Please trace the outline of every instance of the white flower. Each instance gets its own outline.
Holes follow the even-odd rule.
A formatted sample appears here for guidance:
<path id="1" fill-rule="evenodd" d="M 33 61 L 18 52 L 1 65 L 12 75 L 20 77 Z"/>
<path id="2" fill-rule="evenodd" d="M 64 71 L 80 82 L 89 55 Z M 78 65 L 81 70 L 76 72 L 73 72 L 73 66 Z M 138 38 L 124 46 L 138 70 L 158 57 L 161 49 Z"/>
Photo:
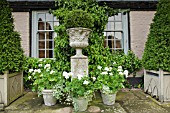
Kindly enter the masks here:
<path id="1" fill-rule="evenodd" d="M 28 76 L 29 81 L 31 78 L 31 76 Z"/>
<path id="2" fill-rule="evenodd" d="M 122 73 L 120 70 L 119 75 L 123 75 L 123 71 Z"/>
<path id="3" fill-rule="evenodd" d="M 68 73 L 69 76 L 73 76 L 73 73 L 71 72 Z"/>
<path id="4" fill-rule="evenodd" d="M 69 78 L 69 74 L 68 73 L 64 71 L 63 74 L 63 75 L 67 80 Z"/>
<path id="5" fill-rule="evenodd" d="M 69 77 L 68 73 L 65 77 L 67 80 Z"/>
<path id="6" fill-rule="evenodd" d="M 120 72 L 123 71 L 122 68 L 122 66 L 118 66 L 118 70 L 116 70 Z"/>
<path id="7" fill-rule="evenodd" d="M 37 60 L 40 62 L 44 60 L 42 59 Z"/>
<path id="8" fill-rule="evenodd" d="M 42 67 L 42 64 L 37 65 L 40 67 Z"/>
<path id="9" fill-rule="evenodd" d="M 100 66 L 98 66 L 97 69 L 101 70 L 103 68 Z"/>
<path id="10" fill-rule="evenodd" d="M 96 79 L 96 77 L 92 77 L 93 81 L 97 80 Z"/>
<path id="11" fill-rule="evenodd" d="M 46 64 L 44 68 L 47 69 L 45 68 L 50 68 L 50 64 Z"/>
<path id="12" fill-rule="evenodd" d="M 115 62 L 113 62 L 113 65 L 117 63 Z"/>
<path id="13" fill-rule="evenodd" d="M 41 73 L 41 70 L 39 69 L 36 71 L 39 73 Z"/>
<path id="14" fill-rule="evenodd" d="M 128 70 L 125 70 L 124 73 L 124 74 L 127 79 L 128 75 Z"/>
<path id="15" fill-rule="evenodd" d="M 109 71 L 113 70 L 112 69 L 112 67 L 109 67 Z"/>
<path id="16" fill-rule="evenodd" d="M 29 73 L 32 73 L 34 70 L 33 69 L 29 69 Z"/>
<path id="17" fill-rule="evenodd" d="M 104 75 L 109 74 L 107 72 L 103 72 L 100 74 Z"/>
<path id="18" fill-rule="evenodd" d="M 36 69 L 35 68 L 34 73 L 41 73 L 41 70 L 40 69 Z"/>
<path id="19" fill-rule="evenodd" d="M 52 70 L 51 69 L 50 74 L 52 74 L 56 71 Z"/>
<path id="20" fill-rule="evenodd" d="M 112 74 L 114 73 L 109 73 L 110 76 L 114 75 Z"/>
<path id="21" fill-rule="evenodd" d="M 78 74 L 77 76 L 80 81 L 81 79 L 83 76 L 84 75 Z"/>
<path id="22" fill-rule="evenodd" d="M 109 68 L 107 67 L 104 68 L 105 71 L 109 71 Z"/>
<path id="23" fill-rule="evenodd" d="M 83 83 L 83 84 L 88 85 L 89 83 L 90 82 L 85 80 Z"/>

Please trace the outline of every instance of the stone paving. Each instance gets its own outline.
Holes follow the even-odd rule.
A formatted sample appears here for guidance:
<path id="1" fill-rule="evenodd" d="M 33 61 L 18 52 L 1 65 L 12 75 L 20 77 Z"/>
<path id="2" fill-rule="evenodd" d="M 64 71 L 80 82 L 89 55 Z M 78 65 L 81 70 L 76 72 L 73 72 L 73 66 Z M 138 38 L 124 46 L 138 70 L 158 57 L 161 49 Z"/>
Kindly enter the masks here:
<path id="1" fill-rule="evenodd" d="M 80 113 L 170 113 L 170 103 L 161 103 L 156 100 L 152 98 L 141 90 L 126 90 L 124 91 L 120 91 L 117 93 L 116 102 L 114 105 L 110 106 L 103 105 L 102 102 L 101 98 L 99 93 L 96 93 L 96 96 L 90 104 L 88 108 L 85 112 L 77 112 Z M 5 107 L 4 111 L 0 111 L 0 113 L 74 113 L 73 107 L 71 106 L 66 106 L 59 104 L 58 104 L 54 106 L 46 106 L 43 104 L 43 100 L 42 97 L 37 97 L 37 94 L 32 92 L 26 92 L 24 96 L 20 97 L 19 99 L 15 101 L 7 107 Z"/>

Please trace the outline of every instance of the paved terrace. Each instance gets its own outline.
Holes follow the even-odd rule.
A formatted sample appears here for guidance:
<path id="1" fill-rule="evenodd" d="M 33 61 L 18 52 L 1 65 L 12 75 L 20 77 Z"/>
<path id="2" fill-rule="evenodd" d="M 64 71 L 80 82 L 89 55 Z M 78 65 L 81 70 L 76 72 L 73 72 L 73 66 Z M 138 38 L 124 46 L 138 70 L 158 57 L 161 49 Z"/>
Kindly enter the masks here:
<path id="1" fill-rule="evenodd" d="M 123 91 L 119 91 L 117 95 L 116 102 L 113 106 L 107 106 L 102 104 L 102 101 L 100 96 L 98 92 L 96 95 L 96 96 L 91 103 L 88 108 L 87 111 L 83 112 L 77 112 L 80 113 L 170 113 L 170 103 L 161 103 L 152 98 L 148 95 L 142 92 L 144 91 L 141 90 L 127 90 Z M 25 92 L 24 96 L 15 101 L 7 107 L 6 106 L 5 111 L 0 111 L 0 113 L 74 113 L 73 108 L 72 106 L 66 106 L 59 104 L 52 106 L 49 107 L 44 105 L 42 97 L 37 97 L 37 94 L 32 92 Z"/>

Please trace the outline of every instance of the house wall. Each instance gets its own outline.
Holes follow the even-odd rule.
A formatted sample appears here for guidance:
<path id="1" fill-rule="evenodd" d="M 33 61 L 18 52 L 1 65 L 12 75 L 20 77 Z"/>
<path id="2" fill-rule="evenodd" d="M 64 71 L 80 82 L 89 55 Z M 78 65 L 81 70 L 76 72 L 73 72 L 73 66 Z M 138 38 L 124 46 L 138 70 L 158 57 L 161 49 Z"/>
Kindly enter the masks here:
<path id="1" fill-rule="evenodd" d="M 29 36 L 30 38 L 30 34 L 29 31 L 30 33 L 29 16 L 29 12 L 12 12 L 12 13 L 14 20 L 15 30 L 19 32 L 21 36 L 21 41 L 22 39 L 21 44 L 24 51 L 24 54 L 27 56 L 29 56 L 30 50 L 30 40 Z"/>
<path id="2" fill-rule="evenodd" d="M 155 11 L 130 11 L 130 34 L 131 46 L 131 50 L 141 59 L 143 54 L 145 43 L 147 39 L 147 36 L 149 32 L 150 25 L 152 22 L 153 16 L 154 18 Z"/>

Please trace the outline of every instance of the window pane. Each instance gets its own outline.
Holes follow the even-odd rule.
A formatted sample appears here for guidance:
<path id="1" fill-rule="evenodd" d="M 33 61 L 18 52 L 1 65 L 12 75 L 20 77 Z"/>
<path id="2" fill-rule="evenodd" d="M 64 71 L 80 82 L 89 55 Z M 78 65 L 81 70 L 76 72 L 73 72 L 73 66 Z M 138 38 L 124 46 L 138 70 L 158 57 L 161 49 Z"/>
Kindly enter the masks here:
<path id="1" fill-rule="evenodd" d="M 39 41 L 39 49 L 45 49 L 45 41 Z"/>
<path id="2" fill-rule="evenodd" d="M 120 13 L 117 14 L 119 15 L 115 15 L 115 21 L 121 21 L 122 19 L 122 14 Z"/>
<path id="3" fill-rule="evenodd" d="M 53 32 L 46 32 L 46 39 L 53 39 Z"/>
<path id="4" fill-rule="evenodd" d="M 39 39 L 40 40 L 45 40 L 45 32 L 40 32 L 38 33 L 39 37 L 38 35 Z"/>
<path id="5" fill-rule="evenodd" d="M 39 58 L 45 58 L 45 50 L 39 50 Z"/>
<path id="6" fill-rule="evenodd" d="M 53 58 L 53 50 L 46 50 L 46 58 Z"/>
<path id="7" fill-rule="evenodd" d="M 46 13 L 46 21 L 53 21 L 53 15 L 48 13 Z"/>
<path id="8" fill-rule="evenodd" d="M 39 21 L 38 24 L 38 30 L 44 30 L 45 29 L 45 25 L 44 22 Z"/>
<path id="9" fill-rule="evenodd" d="M 45 13 L 38 13 L 38 21 L 45 21 Z"/>
<path id="10" fill-rule="evenodd" d="M 53 49 L 53 41 L 46 41 L 46 49 Z"/>
<path id="11" fill-rule="evenodd" d="M 46 30 L 52 30 L 53 29 L 52 25 L 53 27 L 53 22 L 46 22 Z"/>
<path id="12" fill-rule="evenodd" d="M 122 30 L 122 22 L 115 22 L 115 30 Z"/>

